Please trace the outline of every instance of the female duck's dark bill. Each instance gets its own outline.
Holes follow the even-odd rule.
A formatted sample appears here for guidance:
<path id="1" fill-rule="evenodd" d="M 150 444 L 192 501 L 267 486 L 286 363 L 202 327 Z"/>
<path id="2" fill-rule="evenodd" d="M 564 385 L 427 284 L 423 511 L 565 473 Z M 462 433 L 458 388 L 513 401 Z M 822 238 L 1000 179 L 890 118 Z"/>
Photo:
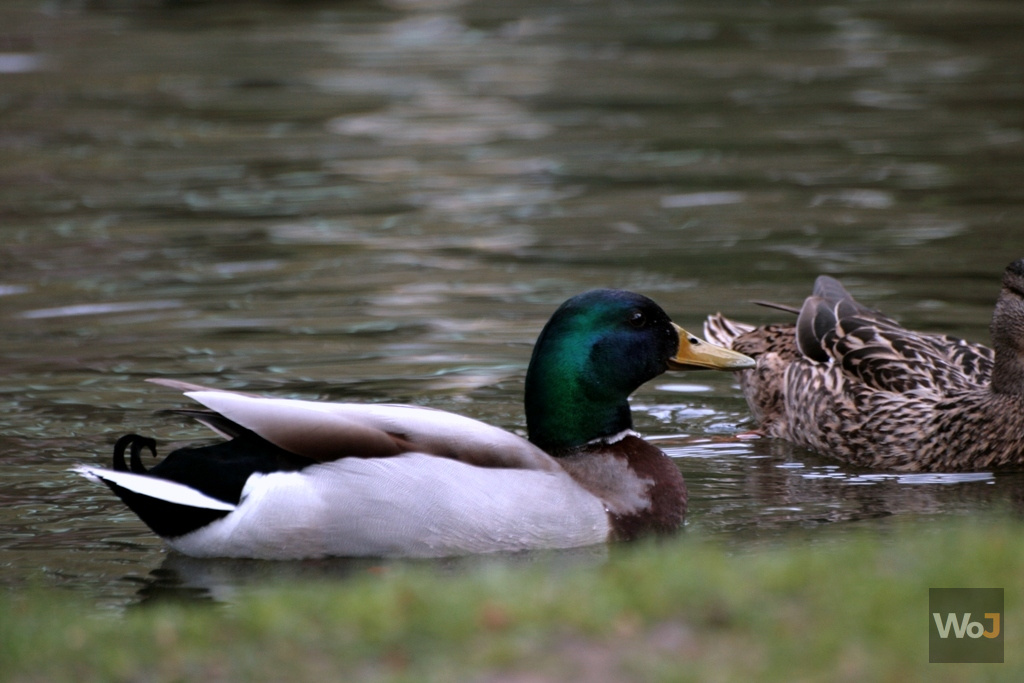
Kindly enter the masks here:
<path id="1" fill-rule="evenodd" d="M 677 370 L 712 369 L 719 370 L 738 370 L 755 367 L 755 361 L 746 355 L 709 343 L 698 337 L 689 333 L 678 325 L 672 323 L 679 336 L 679 344 L 676 355 L 668 360 L 668 370 Z"/>

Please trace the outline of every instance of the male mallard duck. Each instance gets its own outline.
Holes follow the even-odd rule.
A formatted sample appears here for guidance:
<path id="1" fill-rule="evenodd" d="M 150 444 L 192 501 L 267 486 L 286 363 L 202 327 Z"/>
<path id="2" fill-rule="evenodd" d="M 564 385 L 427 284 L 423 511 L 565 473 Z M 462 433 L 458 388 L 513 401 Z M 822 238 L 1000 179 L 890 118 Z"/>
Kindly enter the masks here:
<path id="1" fill-rule="evenodd" d="M 893 320 L 856 302 L 837 280 L 821 275 L 799 312 L 796 324 L 778 324 L 756 327 L 731 321 L 717 313 L 705 323 L 706 338 L 756 358 L 756 368 L 741 371 L 741 387 L 764 435 L 784 439 L 858 466 L 901 471 L 962 471 L 1024 466 L 1024 259 L 1008 265 L 990 327 L 994 350 L 945 335 L 927 334 L 906 330 Z"/>
<path id="2" fill-rule="evenodd" d="M 596 290 L 571 298 L 556 311 L 539 336 L 527 373 L 525 399 L 529 440 L 471 419 L 438 410 L 408 406 L 325 403 L 259 397 L 167 380 L 151 380 L 180 390 L 212 412 L 193 411 L 194 416 L 231 441 L 175 451 L 147 472 L 139 457 L 144 447 L 155 454 L 155 441 L 131 434 L 121 438 L 114 449 L 113 470 L 83 465 L 75 469 L 87 478 L 105 483 L 155 532 L 173 548 L 188 555 L 280 559 L 332 556 L 440 556 L 540 548 L 565 548 L 676 530 L 683 520 L 687 501 L 685 483 L 673 460 L 633 432 L 628 396 L 645 382 L 670 369 L 730 369 L 754 365 L 750 358 L 706 343 L 676 326 L 656 303 L 642 295 L 616 290 Z"/>

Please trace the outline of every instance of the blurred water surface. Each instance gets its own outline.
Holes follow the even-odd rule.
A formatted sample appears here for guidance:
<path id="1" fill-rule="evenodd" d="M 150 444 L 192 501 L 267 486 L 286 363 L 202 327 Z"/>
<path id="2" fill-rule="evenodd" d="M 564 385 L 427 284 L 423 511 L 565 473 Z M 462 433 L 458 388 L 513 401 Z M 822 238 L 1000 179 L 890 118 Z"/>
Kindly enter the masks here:
<path id="1" fill-rule="evenodd" d="M 247 576 L 299 571 L 250 563 L 192 563 L 167 552 L 112 495 L 66 471 L 77 462 L 107 463 L 114 438 L 128 430 L 155 435 L 166 453 L 173 443 L 207 438 L 203 428 L 156 413 L 183 400 L 142 380 L 160 375 L 291 397 L 409 402 L 457 411 L 520 431 L 522 381 L 534 337 L 554 308 L 567 297 L 598 285 L 629 288 L 654 296 L 682 325 L 698 331 L 704 315 L 719 309 L 752 322 L 777 318 L 750 300 L 800 301 L 819 272 L 838 276 L 863 300 L 914 326 L 984 340 L 1002 268 L 1024 252 L 1024 5 L 1013 0 L 810 2 L 489 2 L 450 0 L 371 2 L 76 2 L 13 0 L 0 9 L 0 506 L 0 584 L 13 588 L 32 582 L 72 587 L 111 604 L 125 604 L 168 577 L 197 576 L 227 589 Z M 796 533 L 816 538 L 913 519 L 1018 512 L 1024 481 L 1019 475 L 901 476 L 852 470 L 782 443 L 734 438 L 752 424 L 729 375 L 664 375 L 636 394 L 637 426 L 677 458 L 692 490 L 687 533 L 745 546 Z M 331 570 L 356 571 L 364 564 L 338 563 Z"/>

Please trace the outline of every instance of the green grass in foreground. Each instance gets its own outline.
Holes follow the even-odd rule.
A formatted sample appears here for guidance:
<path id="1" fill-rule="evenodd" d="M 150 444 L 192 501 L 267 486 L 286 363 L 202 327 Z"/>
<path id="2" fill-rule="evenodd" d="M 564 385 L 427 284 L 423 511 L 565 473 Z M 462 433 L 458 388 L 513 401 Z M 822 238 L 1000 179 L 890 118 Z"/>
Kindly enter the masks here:
<path id="1" fill-rule="evenodd" d="M 731 550 L 686 536 L 671 543 L 616 548 L 607 562 L 574 567 L 541 561 L 523 568 L 492 562 L 453 576 L 421 567 L 400 567 L 350 580 L 279 584 L 250 589 L 229 607 L 160 604 L 119 614 L 101 613 L 65 592 L 46 590 L 0 596 L 0 679 L 11 681 L 216 680 L 334 681 L 353 680 L 617 681 L 621 680 L 900 681 L 1021 680 L 1024 673 L 1024 610 L 1019 589 L 1024 571 L 1024 529 L 1013 519 L 905 525 L 884 533 L 853 535 L 812 544 L 813 536 L 799 536 L 762 550 Z M 928 589 L 932 587 L 1005 587 L 1005 664 L 928 664 Z"/>

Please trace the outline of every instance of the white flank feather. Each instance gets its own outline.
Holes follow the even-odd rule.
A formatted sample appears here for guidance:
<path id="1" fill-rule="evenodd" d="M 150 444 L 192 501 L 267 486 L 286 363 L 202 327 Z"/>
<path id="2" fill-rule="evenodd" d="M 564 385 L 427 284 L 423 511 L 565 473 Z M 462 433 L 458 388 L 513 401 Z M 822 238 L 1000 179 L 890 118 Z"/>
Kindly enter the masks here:
<path id="1" fill-rule="evenodd" d="M 192 556 L 249 557 L 269 559 L 290 559 L 328 556 L 433 557 L 542 548 L 568 548 L 607 542 L 611 526 L 603 504 L 563 471 L 513 470 L 477 467 L 446 458 L 414 453 L 388 458 L 349 458 L 308 467 L 301 471 L 252 475 L 236 511 L 191 533 L 167 541 L 175 549 Z"/>

